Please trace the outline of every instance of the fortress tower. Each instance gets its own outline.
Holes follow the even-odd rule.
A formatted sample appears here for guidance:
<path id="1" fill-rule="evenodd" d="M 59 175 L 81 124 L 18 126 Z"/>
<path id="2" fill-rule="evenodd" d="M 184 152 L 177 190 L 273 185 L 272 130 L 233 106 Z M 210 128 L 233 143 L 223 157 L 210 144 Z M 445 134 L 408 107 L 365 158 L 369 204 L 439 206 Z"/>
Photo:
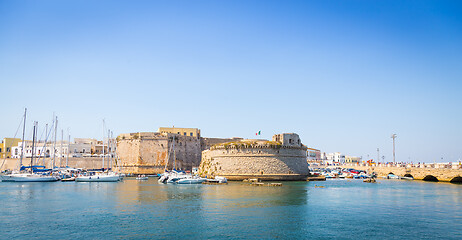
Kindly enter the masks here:
<path id="1" fill-rule="evenodd" d="M 213 146 L 208 150 L 203 151 L 201 163 L 199 171 L 202 176 L 222 176 L 226 177 L 230 180 L 242 180 L 248 178 L 258 178 L 264 180 L 305 180 L 309 173 L 306 157 L 306 153 L 307 147 L 302 144 L 298 134 L 292 133 L 275 134 L 272 138 L 272 141 L 258 140 L 243 140 L 219 144 Z"/>

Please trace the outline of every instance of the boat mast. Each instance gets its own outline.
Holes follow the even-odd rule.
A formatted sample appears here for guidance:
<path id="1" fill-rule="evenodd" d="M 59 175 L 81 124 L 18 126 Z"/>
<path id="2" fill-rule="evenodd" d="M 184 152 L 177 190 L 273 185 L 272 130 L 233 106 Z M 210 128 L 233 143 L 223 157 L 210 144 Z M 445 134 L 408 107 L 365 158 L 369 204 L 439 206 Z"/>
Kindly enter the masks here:
<path id="1" fill-rule="evenodd" d="M 55 164 L 56 148 L 56 144 L 57 128 L 58 122 L 58 118 L 56 115 L 55 121 L 55 125 L 54 138 L 53 151 L 52 168 L 53 169 L 55 168 Z"/>
<path id="2" fill-rule="evenodd" d="M 45 133 L 45 139 L 43 151 L 44 149 L 45 151 L 43 154 L 42 165 L 45 166 L 45 160 L 47 157 L 46 152 L 46 147 L 48 139 L 48 123 L 46 124 Z"/>
<path id="3" fill-rule="evenodd" d="M 63 150 L 63 128 L 61 132 L 62 133 L 62 137 L 60 145 L 60 156 L 59 154 L 60 158 L 60 167 L 62 166 Z"/>
<path id="4" fill-rule="evenodd" d="M 115 151 L 115 141 L 113 137 L 113 133 L 111 130 L 111 169 L 113 169 L 113 165 L 114 165 L 113 163 L 115 159 L 115 156 L 113 156 Z"/>
<path id="5" fill-rule="evenodd" d="M 111 168 L 112 160 L 112 154 L 111 156 L 112 150 L 110 146 L 110 131 L 108 128 L 108 138 L 107 142 L 108 148 L 109 160 L 108 165 L 108 169 Z"/>
<path id="6" fill-rule="evenodd" d="M 176 158 L 175 143 L 175 134 L 173 137 L 173 149 L 174 159 L 174 163 L 173 170 L 176 170 Z"/>
<path id="7" fill-rule="evenodd" d="M 22 163 L 24 152 L 24 140 L 25 142 L 24 138 L 25 132 L 26 120 L 26 116 L 27 108 L 25 108 L 24 117 L 23 132 L 22 136 L 22 140 L 21 155 L 19 165 L 19 169 L 22 165 Z"/>
<path id="8" fill-rule="evenodd" d="M 32 152 L 30 164 L 30 170 L 32 174 L 33 172 L 33 167 L 32 169 L 34 156 L 35 146 L 36 130 L 36 128 L 37 122 L 34 122 L 33 131 L 32 149 Z"/>
<path id="9" fill-rule="evenodd" d="M 104 137 L 105 133 L 104 128 L 105 124 L 105 120 L 103 118 L 103 133 L 102 137 L 103 135 L 102 144 L 102 152 L 103 156 L 102 161 L 102 169 L 104 173 L 104 165 L 105 157 L 104 142 Z"/>
<path id="10" fill-rule="evenodd" d="M 69 154 L 70 148 L 70 138 L 69 127 L 68 129 L 68 143 L 67 156 L 66 163 L 66 167 L 68 167 Z"/>

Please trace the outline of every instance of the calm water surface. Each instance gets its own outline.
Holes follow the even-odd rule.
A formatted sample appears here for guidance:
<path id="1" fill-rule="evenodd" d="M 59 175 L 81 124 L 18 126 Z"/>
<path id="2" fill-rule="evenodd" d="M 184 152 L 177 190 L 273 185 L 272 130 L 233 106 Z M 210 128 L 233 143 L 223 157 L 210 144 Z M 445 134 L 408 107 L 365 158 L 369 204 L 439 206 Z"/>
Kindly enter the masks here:
<path id="1" fill-rule="evenodd" d="M 242 183 L 234 182 L 227 185 L 159 185 L 154 177 L 146 182 L 128 179 L 118 183 L 86 183 L 66 182 L 44 183 L 0 183 L 0 238 L 43 239 L 55 238 L 70 239 L 217 239 L 366 239 L 462 239 L 462 185 L 393 180 L 381 180 L 376 184 L 370 184 L 357 180 L 334 180 L 323 182 L 284 182 L 282 187 L 253 187 Z M 319 189 L 314 185 L 325 186 Z"/>

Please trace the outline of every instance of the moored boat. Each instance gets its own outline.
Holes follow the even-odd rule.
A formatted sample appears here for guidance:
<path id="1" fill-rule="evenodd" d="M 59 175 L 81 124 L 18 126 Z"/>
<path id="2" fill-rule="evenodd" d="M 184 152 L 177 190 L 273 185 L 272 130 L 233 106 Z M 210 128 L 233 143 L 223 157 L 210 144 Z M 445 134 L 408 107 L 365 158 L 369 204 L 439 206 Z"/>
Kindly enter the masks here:
<path id="1" fill-rule="evenodd" d="M 184 178 L 180 179 L 177 181 L 175 182 L 178 184 L 201 184 L 207 180 L 206 178 L 196 177 L 189 178 L 188 176 L 188 178 Z"/>
<path id="2" fill-rule="evenodd" d="M 138 175 L 140 176 L 136 177 L 136 180 L 148 180 L 148 177 L 144 175 Z"/>
<path id="3" fill-rule="evenodd" d="M 112 173 L 103 173 L 101 174 L 91 173 L 88 175 L 81 175 L 75 178 L 75 181 L 78 182 L 117 182 L 121 180 L 121 178 L 118 174 Z"/>
<path id="4" fill-rule="evenodd" d="M 0 177 L 3 182 L 54 182 L 59 180 L 59 178 L 55 176 L 46 175 L 33 173 L 11 173 L 13 174 L 5 175 L 1 175 Z"/>

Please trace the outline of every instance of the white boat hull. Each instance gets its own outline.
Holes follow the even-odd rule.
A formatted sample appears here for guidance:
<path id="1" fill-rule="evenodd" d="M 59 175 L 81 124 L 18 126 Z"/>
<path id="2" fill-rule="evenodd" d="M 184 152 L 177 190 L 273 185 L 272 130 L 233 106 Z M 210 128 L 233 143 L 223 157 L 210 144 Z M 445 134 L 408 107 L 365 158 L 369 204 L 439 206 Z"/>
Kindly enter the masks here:
<path id="1" fill-rule="evenodd" d="M 75 179 L 76 182 L 116 182 L 120 180 L 120 177 L 117 175 L 111 175 L 107 176 L 101 175 L 98 175 L 94 176 L 80 176 L 76 178 Z"/>
<path id="2" fill-rule="evenodd" d="M 201 184 L 207 180 L 208 179 L 202 178 L 184 178 L 179 180 L 175 183 L 180 184 Z"/>
<path id="3" fill-rule="evenodd" d="M 0 179 L 4 182 L 54 182 L 59 180 L 59 178 L 54 176 L 43 175 L 33 174 L 13 174 L 9 175 L 2 175 Z"/>

